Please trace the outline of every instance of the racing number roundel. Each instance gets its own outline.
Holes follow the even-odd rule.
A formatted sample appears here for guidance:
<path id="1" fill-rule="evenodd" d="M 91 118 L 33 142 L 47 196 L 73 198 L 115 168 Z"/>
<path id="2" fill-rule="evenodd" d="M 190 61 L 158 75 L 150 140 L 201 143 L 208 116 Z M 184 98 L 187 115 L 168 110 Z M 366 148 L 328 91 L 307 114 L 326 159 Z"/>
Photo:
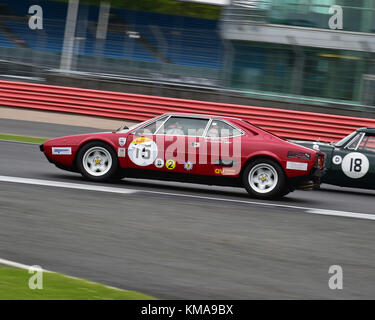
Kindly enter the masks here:
<path id="1" fill-rule="evenodd" d="M 173 170 L 176 166 L 176 162 L 173 160 L 167 160 L 165 166 L 166 164 L 166 168 L 170 170 Z"/>
<path id="2" fill-rule="evenodd" d="M 139 137 L 141 138 L 134 139 L 129 146 L 128 150 L 128 154 L 131 161 L 135 164 L 139 166 L 147 166 L 153 164 L 158 154 L 158 148 L 155 142 L 151 139 L 144 137 Z"/>
<path id="3" fill-rule="evenodd" d="M 369 161 L 367 157 L 363 154 L 356 152 L 352 152 L 354 153 L 350 153 L 345 156 L 342 162 L 342 169 L 345 175 L 353 179 L 358 179 L 364 177 L 367 173 L 369 169 Z"/>

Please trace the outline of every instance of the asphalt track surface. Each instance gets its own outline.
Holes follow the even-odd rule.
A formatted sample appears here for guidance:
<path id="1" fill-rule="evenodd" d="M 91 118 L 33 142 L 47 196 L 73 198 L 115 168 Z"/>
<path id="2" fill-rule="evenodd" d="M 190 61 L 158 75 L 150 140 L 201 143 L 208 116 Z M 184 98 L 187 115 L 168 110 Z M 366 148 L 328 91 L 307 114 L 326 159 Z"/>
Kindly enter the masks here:
<path id="1" fill-rule="evenodd" d="M 129 191 L 124 194 L 9 182 L 0 182 L 0 258 L 31 265 L 39 265 L 44 268 L 130 290 L 136 290 L 162 298 L 187 299 L 375 299 L 375 220 L 318 214 L 321 209 L 343 212 L 362 213 L 369 217 L 374 214 L 374 191 L 347 189 L 325 186 L 319 191 L 297 191 L 280 201 L 265 202 L 252 199 L 241 189 L 131 179 L 104 185 Z M 36 145 L 0 141 L 0 176 L 27 178 L 94 186 L 103 185 L 85 181 L 80 175 L 59 170 L 49 163 Z M 48 137 L 87 132 L 87 128 L 79 128 L 19 121 L 0 120 L 0 132 L 35 135 Z M 328 286 L 330 265 L 340 265 L 343 269 L 344 290 L 331 290 Z"/>

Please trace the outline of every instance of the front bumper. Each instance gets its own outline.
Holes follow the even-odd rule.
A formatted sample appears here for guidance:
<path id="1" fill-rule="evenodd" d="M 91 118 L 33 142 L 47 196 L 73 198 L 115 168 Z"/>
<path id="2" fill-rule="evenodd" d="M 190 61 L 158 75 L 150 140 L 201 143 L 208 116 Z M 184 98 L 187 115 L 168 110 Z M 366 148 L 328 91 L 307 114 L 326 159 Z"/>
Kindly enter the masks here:
<path id="1" fill-rule="evenodd" d="M 45 156 L 50 163 L 55 164 L 47 155 L 45 152 L 43 144 L 42 143 L 39 147 L 40 150 Z"/>
<path id="2" fill-rule="evenodd" d="M 43 152 L 43 153 L 47 159 L 50 163 L 55 165 L 57 168 L 68 171 L 73 172 L 77 172 L 77 170 L 75 166 L 66 166 L 62 164 L 56 162 L 49 158 L 45 152 L 43 144 L 42 143 L 39 147 L 40 151 Z"/>

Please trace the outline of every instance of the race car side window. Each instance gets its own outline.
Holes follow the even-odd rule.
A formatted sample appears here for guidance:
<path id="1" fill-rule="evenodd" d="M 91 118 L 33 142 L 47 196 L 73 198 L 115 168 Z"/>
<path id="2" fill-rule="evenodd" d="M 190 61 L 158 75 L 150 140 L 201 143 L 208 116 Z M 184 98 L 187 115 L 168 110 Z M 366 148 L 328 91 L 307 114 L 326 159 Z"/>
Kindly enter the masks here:
<path id="1" fill-rule="evenodd" d="M 364 133 L 358 133 L 346 146 L 345 148 L 349 150 L 357 150 L 364 136 Z"/>
<path id="2" fill-rule="evenodd" d="M 199 137 L 204 135 L 203 134 L 210 119 L 181 117 L 176 116 L 172 116 L 159 128 L 156 134 L 166 135 L 185 136 L 195 136 Z"/>
<path id="3" fill-rule="evenodd" d="M 165 116 L 160 118 L 138 129 L 134 132 L 134 135 L 140 136 L 149 134 L 147 135 L 155 134 L 155 133 L 159 128 L 166 120 L 168 117 L 169 116 Z"/>
<path id="4" fill-rule="evenodd" d="M 350 135 L 349 135 L 343 138 L 343 139 L 336 143 L 335 144 L 336 147 L 341 147 L 345 146 L 348 142 L 352 140 L 353 138 L 357 133 L 357 131 L 352 132 Z"/>
<path id="5" fill-rule="evenodd" d="M 238 136 L 242 134 L 242 131 L 234 127 L 223 121 L 213 119 L 213 120 L 207 132 L 206 136 L 209 138 L 228 138 Z"/>
<path id="6" fill-rule="evenodd" d="M 375 136 L 365 136 L 360 145 L 358 149 L 359 151 L 366 152 L 374 152 L 375 154 Z"/>

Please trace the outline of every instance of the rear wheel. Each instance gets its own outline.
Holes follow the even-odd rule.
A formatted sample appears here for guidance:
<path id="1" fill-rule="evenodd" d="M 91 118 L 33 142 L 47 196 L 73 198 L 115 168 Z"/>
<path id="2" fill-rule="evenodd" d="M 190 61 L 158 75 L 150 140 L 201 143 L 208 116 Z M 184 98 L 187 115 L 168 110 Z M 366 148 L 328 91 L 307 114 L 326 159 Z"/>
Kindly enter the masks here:
<path id="1" fill-rule="evenodd" d="M 82 147 L 79 151 L 77 155 L 77 166 L 82 175 L 87 178 L 94 181 L 106 181 L 112 179 L 116 174 L 118 167 L 118 163 L 117 158 L 115 153 L 111 147 L 105 143 L 100 141 L 94 141 L 88 143 Z"/>
<path id="2" fill-rule="evenodd" d="M 280 165 L 276 161 L 269 159 L 265 158 L 261 158 L 255 160 L 248 164 L 244 171 L 243 176 L 243 184 L 246 189 L 248 193 L 257 198 L 264 199 L 278 198 L 285 195 L 290 192 L 287 188 L 285 175 Z"/>

